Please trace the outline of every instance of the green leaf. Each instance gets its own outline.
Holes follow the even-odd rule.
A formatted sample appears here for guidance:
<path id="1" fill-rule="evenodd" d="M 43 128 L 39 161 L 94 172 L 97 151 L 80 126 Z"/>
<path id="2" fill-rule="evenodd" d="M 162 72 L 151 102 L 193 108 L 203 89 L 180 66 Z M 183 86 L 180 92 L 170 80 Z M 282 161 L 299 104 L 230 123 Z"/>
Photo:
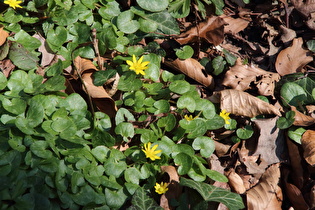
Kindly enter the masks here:
<path id="1" fill-rule="evenodd" d="M 160 69 L 161 57 L 153 53 L 151 53 L 147 55 L 144 55 L 144 57 L 143 61 L 149 61 L 148 67 L 145 71 L 145 75 L 144 77 L 148 79 L 152 79 L 152 80 L 157 82 L 159 80 L 160 74 Z"/>
<path id="2" fill-rule="evenodd" d="M 142 86 L 142 82 L 139 78 L 135 78 L 138 76 L 133 72 L 129 72 L 127 73 L 122 75 L 120 78 L 118 85 L 118 89 L 124 91 L 128 91 L 137 90 L 141 88 Z"/>
<path id="3" fill-rule="evenodd" d="M 30 150 L 37 156 L 44 159 L 48 159 L 52 157 L 52 152 L 49 150 L 47 150 L 48 145 L 49 146 L 47 142 L 45 141 L 36 141 L 30 146 Z"/>
<path id="4" fill-rule="evenodd" d="M 160 127 L 165 127 L 165 130 L 169 132 L 170 131 L 175 127 L 176 123 L 176 119 L 174 115 L 173 114 L 169 114 L 167 116 L 163 117 L 162 117 L 158 120 L 157 125 Z"/>
<path id="5" fill-rule="evenodd" d="M 16 41 L 17 42 L 23 45 L 24 48 L 29 51 L 32 51 L 40 47 L 41 46 L 41 42 L 37 39 L 31 36 L 26 32 L 23 30 L 21 30 L 17 33 L 16 33 L 14 37 Z"/>
<path id="6" fill-rule="evenodd" d="M 72 24 L 78 21 L 79 16 L 78 14 L 80 9 L 79 6 L 72 6 L 70 10 L 68 11 L 63 8 L 58 7 L 55 11 L 50 14 L 53 22 L 60 26 L 67 26 Z"/>
<path id="7" fill-rule="evenodd" d="M 294 141 L 299 144 L 301 144 L 301 140 L 302 136 L 306 130 L 307 129 L 305 129 L 302 127 L 297 127 L 293 126 L 289 128 L 288 131 L 288 137 Z"/>
<path id="8" fill-rule="evenodd" d="M 290 127 L 293 123 L 295 120 L 295 112 L 293 111 L 289 111 L 285 113 L 287 114 L 285 115 L 287 116 L 278 118 L 277 122 L 276 123 L 277 127 L 281 129 L 285 129 Z"/>
<path id="9" fill-rule="evenodd" d="M 125 122 L 122 122 L 118 124 L 115 129 L 115 133 L 121 135 L 124 139 L 124 141 L 128 142 L 128 137 L 131 138 L 134 136 L 134 129 L 133 124 Z"/>
<path id="10" fill-rule="evenodd" d="M 37 101 L 31 99 L 29 102 L 29 105 L 28 110 L 26 114 L 26 117 L 29 122 L 29 126 L 33 127 L 33 128 L 37 126 L 43 122 L 44 116 L 44 109 L 42 105 L 43 104 L 37 103 Z"/>
<path id="11" fill-rule="evenodd" d="M 196 101 L 195 99 L 196 106 L 196 110 L 200 111 L 202 112 L 202 116 L 203 116 L 207 119 L 211 119 L 215 117 L 216 113 L 214 104 L 208 100 L 204 99 L 197 99 Z"/>
<path id="12" fill-rule="evenodd" d="M 115 118 L 116 125 L 120 124 L 122 122 L 127 121 L 125 120 L 130 121 L 135 121 L 135 119 L 131 112 L 125 108 L 120 108 L 117 112 Z"/>
<path id="13" fill-rule="evenodd" d="M 119 15 L 121 12 L 119 7 L 119 3 L 118 3 L 115 1 L 109 1 L 108 3 L 107 1 L 105 6 L 100 8 L 98 11 L 99 14 L 106 20 L 110 20 L 115 17 Z"/>
<path id="14" fill-rule="evenodd" d="M 109 155 L 109 153 L 110 149 L 104 146 L 98 146 L 96 147 L 91 150 L 91 152 L 97 160 L 101 162 L 102 163 L 104 163 Z"/>
<path id="15" fill-rule="evenodd" d="M 11 137 L 8 141 L 8 142 L 12 149 L 13 149 L 19 152 L 25 152 L 26 148 L 24 144 L 23 146 L 23 138 L 18 136 L 11 136 Z"/>
<path id="16" fill-rule="evenodd" d="M 138 5 L 142 8 L 148 11 L 153 12 L 158 12 L 164 10 L 168 7 L 169 1 L 167 0 L 153 0 L 149 1 L 145 0 L 137 0 Z"/>
<path id="17" fill-rule="evenodd" d="M 5 42 L 1 47 L 0 45 L 0 60 L 4 60 L 7 56 L 9 52 L 10 46 L 9 42 Z"/>
<path id="18" fill-rule="evenodd" d="M 191 86 L 190 85 L 187 81 L 183 80 L 177 80 L 175 81 L 171 83 L 170 82 L 169 88 L 172 92 L 180 94 L 183 94 L 189 91 Z"/>
<path id="19" fill-rule="evenodd" d="M 206 172 L 207 176 L 213 180 L 215 181 L 222 182 L 228 182 L 228 178 L 224 175 L 218 172 L 219 171 L 211 170 L 207 169 Z"/>
<path id="20" fill-rule="evenodd" d="M 234 65 L 237 59 L 238 58 L 225 49 L 223 49 L 223 52 L 225 56 L 225 58 L 229 65 L 232 66 Z"/>
<path id="21" fill-rule="evenodd" d="M 175 34 L 173 35 L 178 35 L 180 32 L 178 24 L 176 21 L 176 19 L 174 18 L 166 11 L 151 13 L 147 14 L 140 11 L 135 7 L 131 7 L 131 11 L 132 11 L 143 18 L 149 21 L 153 24 L 157 25 L 157 32 L 169 35 Z"/>
<path id="22" fill-rule="evenodd" d="M 158 27 L 157 23 L 151 21 L 143 18 L 140 18 L 139 21 L 140 26 L 140 30 L 146 33 L 148 33 L 156 31 Z"/>
<path id="23" fill-rule="evenodd" d="M 65 77 L 60 75 L 56 76 L 49 78 L 46 82 L 42 84 L 40 88 L 45 92 L 53 91 L 57 91 L 64 90 L 66 88 L 65 85 Z"/>
<path id="24" fill-rule="evenodd" d="M 0 73 L 0 90 L 3 90 L 7 85 L 7 79 L 5 75 L 1 72 Z"/>
<path id="25" fill-rule="evenodd" d="M 106 81 L 107 83 L 107 80 L 111 78 L 116 74 L 116 70 L 112 69 L 109 69 L 105 71 L 97 71 L 93 73 L 93 79 L 94 77 L 93 84 L 97 86 L 101 86 L 105 84 Z"/>
<path id="26" fill-rule="evenodd" d="M 20 44 L 15 42 L 13 42 L 10 48 L 9 55 L 9 57 L 15 65 L 19 67 L 20 69 L 27 70 L 35 69 L 39 60 L 37 56 L 33 54 L 26 49 Z"/>
<path id="27" fill-rule="evenodd" d="M 123 189 L 121 189 L 117 191 L 116 192 L 111 190 L 107 188 L 105 188 L 105 192 L 106 204 L 113 209 L 119 209 L 124 203 L 127 198 L 127 195 L 125 194 Z"/>
<path id="28" fill-rule="evenodd" d="M 139 181 L 141 178 L 141 174 L 139 170 L 133 167 L 129 167 L 131 168 L 127 168 L 124 172 L 124 177 L 127 182 L 131 182 L 131 183 L 139 185 Z"/>
<path id="29" fill-rule="evenodd" d="M 311 40 L 307 41 L 306 46 L 307 44 L 307 47 L 310 51 L 315 52 L 315 40 Z"/>
<path id="30" fill-rule="evenodd" d="M 149 197 L 144 189 L 144 188 L 141 187 L 136 190 L 134 195 L 133 195 L 131 203 L 132 203 L 132 206 L 127 209 L 130 210 L 149 210 L 147 209 L 154 210 L 163 210 L 163 208 L 158 205 L 155 201 L 154 199 Z"/>
<path id="31" fill-rule="evenodd" d="M 182 109 L 187 108 L 188 111 L 192 113 L 194 112 L 196 107 L 196 103 L 194 99 L 195 98 L 191 98 L 193 97 L 186 95 L 181 96 L 178 100 L 177 103 L 178 108 Z"/>
<path id="32" fill-rule="evenodd" d="M 190 169 L 191 168 L 193 164 L 193 160 L 192 160 L 191 156 L 190 156 L 185 153 L 179 153 L 174 157 L 174 163 L 179 166 L 177 170 L 179 175 L 183 175 L 187 174 Z"/>
<path id="33" fill-rule="evenodd" d="M 47 38 L 46 40 L 50 48 L 54 51 L 58 51 L 62 45 L 66 42 L 67 38 L 67 31 L 63 26 L 59 26 L 55 29 L 50 29 L 47 34 Z"/>
<path id="34" fill-rule="evenodd" d="M 187 187 L 194 189 L 198 191 L 205 201 L 213 201 L 222 203 L 228 207 L 230 209 L 241 209 L 245 208 L 241 196 L 235 193 L 233 193 L 227 190 L 204 183 L 202 183 L 191 180 L 181 177 L 180 180 L 180 184 Z"/>
<path id="35" fill-rule="evenodd" d="M 183 59 L 187 59 L 192 57 L 194 53 L 194 51 L 192 47 L 188 45 L 183 46 L 185 47 L 178 49 L 174 49 L 177 51 L 175 52 L 178 58 Z"/>
<path id="36" fill-rule="evenodd" d="M 156 115 L 161 113 L 165 113 L 169 112 L 170 106 L 169 102 L 167 100 L 161 99 L 163 100 L 159 100 L 157 101 L 153 104 L 156 109 L 157 107 L 157 109 L 154 114 L 156 114 Z"/>
<path id="37" fill-rule="evenodd" d="M 104 163 L 105 172 L 108 176 L 112 175 L 117 178 L 121 176 L 125 170 L 126 170 L 127 166 L 126 162 L 123 161 L 115 162 L 111 160 L 109 160 Z"/>
<path id="38" fill-rule="evenodd" d="M 61 60 L 59 59 L 57 60 L 59 61 L 50 66 L 45 70 L 47 76 L 50 77 L 62 74 L 63 69 L 63 65 Z"/>
<path id="39" fill-rule="evenodd" d="M 189 15 L 190 11 L 191 0 L 176 0 L 170 3 L 168 11 L 170 12 L 173 17 L 177 18 L 181 18 L 185 17 Z"/>
<path id="40" fill-rule="evenodd" d="M 303 88 L 299 85 L 293 82 L 286 82 L 281 88 L 280 92 L 282 101 L 286 105 L 298 106 L 303 104 L 307 99 L 307 94 Z"/>
<path id="41" fill-rule="evenodd" d="M 9 112 L 13 114 L 19 115 L 20 114 L 24 113 L 26 109 L 26 105 L 27 106 L 25 101 L 19 98 L 14 98 L 10 100 L 7 98 L 3 98 L 2 103 L 3 108 Z"/>
<path id="42" fill-rule="evenodd" d="M 202 137 L 198 137 L 193 141 L 192 146 L 195 150 L 200 150 L 201 155 L 206 158 L 208 158 L 213 154 L 215 147 L 214 141 L 210 138 L 205 136 L 200 136 Z"/>
<path id="43" fill-rule="evenodd" d="M 236 132 L 237 136 L 241 139 L 248 139 L 252 136 L 254 132 L 252 126 L 248 125 L 247 124 L 244 128 L 240 128 L 236 130 Z"/>
<path id="44" fill-rule="evenodd" d="M 134 16 L 134 14 L 132 11 L 128 10 L 119 14 L 117 18 L 117 27 L 123 32 L 127 34 L 131 34 L 136 32 L 140 27 L 139 21 L 133 20 Z"/>
<path id="45" fill-rule="evenodd" d="M 222 56 L 218 56 L 212 60 L 212 62 L 213 72 L 211 72 L 215 75 L 218 75 L 222 73 L 225 68 L 226 62 Z"/>

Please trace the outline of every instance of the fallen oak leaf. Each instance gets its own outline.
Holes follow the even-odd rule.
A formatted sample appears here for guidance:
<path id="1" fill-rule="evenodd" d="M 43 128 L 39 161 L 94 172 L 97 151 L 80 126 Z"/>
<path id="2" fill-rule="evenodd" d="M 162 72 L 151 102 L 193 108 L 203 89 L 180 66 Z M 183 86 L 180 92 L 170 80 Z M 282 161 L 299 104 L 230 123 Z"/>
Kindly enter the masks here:
<path id="1" fill-rule="evenodd" d="M 215 16 L 211 16 L 213 17 L 210 17 L 204 22 L 199 23 L 197 26 L 193 27 L 187 31 L 182 33 L 174 39 L 182 45 L 192 42 L 198 41 L 199 37 L 204 39 L 208 42 L 215 45 L 215 46 L 221 44 L 224 39 L 224 26 L 226 23 L 221 17 Z"/>
<path id="2" fill-rule="evenodd" d="M 281 114 L 279 110 L 274 106 L 264 101 L 245 92 L 243 92 L 238 90 L 230 89 L 226 89 L 228 90 L 223 90 L 217 93 L 215 93 L 220 95 L 220 99 L 221 109 L 225 110 L 229 113 L 237 115 L 251 117 L 251 118 L 262 114 L 271 114 L 281 116 Z"/>
<path id="3" fill-rule="evenodd" d="M 289 74 L 300 72 L 302 71 L 302 69 L 305 65 L 313 60 L 312 56 L 310 55 L 310 51 L 303 49 L 302 44 L 303 46 L 303 39 L 301 38 L 295 38 L 293 41 L 292 46 L 289 47 L 283 50 L 278 54 L 275 65 L 276 69 L 277 72 L 282 76 Z"/>
<path id="4" fill-rule="evenodd" d="M 207 74 L 204 69 L 204 68 L 196 59 L 190 58 L 189 59 L 181 60 L 182 59 L 177 59 L 173 61 L 164 61 L 164 64 L 178 71 L 183 73 L 187 76 L 193 79 L 203 85 L 210 88 L 211 89 L 214 85 L 214 81 L 212 76 Z"/>
<path id="5" fill-rule="evenodd" d="M 222 84 L 226 86 L 232 87 L 234 89 L 244 91 L 252 88 L 251 85 L 252 83 L 256 85 L 259 94 L 266 96 L 272 96 L 274 99 L 274 91 L 276 82 L 280 80 L 280 76 L 276 73 L 268 72 L 252 65 L 243 65 L 241 60 L 237 58 L 235 65 L 229 69 L 226 73 Z"/>
<path id="6" fill-rule="evenodd" d="M 311 165 L 311 166 L 315 166 L 315 140 L 314 142 L 315 135 L 315 131 L 311 130 L 306 130 L 302 136 L 301 141 L 303 151 L 304 149 L 303 156 L 307 163 Z"/>
<path id="7" fill-rule="evenodd" d="M 298 126 L 309 126 L 314 124 L 315 123 L 315 119 L 312 117 L 304 114 L 297 110 L 297 108 L 293 106 L 291 106 L 291 110 L 295 112 L 294 120 L 293 125 Z"/>
<path id="8" fill-rule="evenodd" d="M 270 202 L 274 197 L 275 196 L 277 196 L 278 186 L 280 175 L 279 163 L 276 164 L 272 165 L 265 171 L 265 172 L 262 176 L 258 184 L 246 192 L 247 204 L 247 209 L 250 210 L 262 210 L 267 209 L 268 206 Z M 280 206 L 281 208 L 281 203 Z"/>

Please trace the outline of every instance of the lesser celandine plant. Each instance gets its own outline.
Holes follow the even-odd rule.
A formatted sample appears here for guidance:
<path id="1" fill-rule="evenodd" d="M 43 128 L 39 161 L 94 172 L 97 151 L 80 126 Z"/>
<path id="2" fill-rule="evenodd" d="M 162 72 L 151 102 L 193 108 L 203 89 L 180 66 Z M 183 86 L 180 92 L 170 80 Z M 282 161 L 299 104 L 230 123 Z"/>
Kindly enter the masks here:
<path id="1" fill-rule="evenodd" d="M 180 185 L 192 189 L 188 192 L 198 199 L 191 202 L 178 202 L 188 196 L 184 189 L 177 201 L 172 201 L 170 205 L 180 208 L 204 206 L 209 201 L 221 202 L 230 208 L 240 209 L 244 207 L 239 195 L 210 184 L 212 180 L 226 182 L 227 178 L 218 172 L 209 169 L 206 160 L 214 151 L 214 142 L 210 137 L 206 136 L 206 132 L 224 127 L 228 121 L 228 114 L 221 115 L 213 103 L 200 97 L 195 87 L 187 82 L 184 75 L 176 75 L 166 70 L 160 72 L 162 59 L 166 52 L 155 42 L 148 43 L 146 47 L 134 45 L 143 38 L 179 34 L 179 28 L 174 15 L 174 4 L 170 5 L 169 0 L 136 1 L 136 6 L 125 9 L 116 1 L 80 0 L 66 1 L 40 0 L 23 2 L 8 0 L 0 4 L 0 23 L 10 35 L 0 49 L 0 60 L 9 59 L 16 67 L 9 77 L 0 72 L 0 198 L 1 208 L 7 209 L 159 209 L 158 203 L 161 195 L 170 192 L 168 175 L 162 172 L 161 166 L 173 166 L 180 177 Z M 103 85 L 111 76 L 118 74 L 120 79 L 117 88 L 122 100 L 116 100 L 118 111 L 111 119 L 107 114 L 98 111 L 90 112 L 86 101 L 77 93 L 65 94 L 65 78 L 62 70 L 73 65 L 73 60 L 78 56 L 90 59 L 115 51 L 114 57 L 109 64 L 104 65 L 106 70 L 94 75 L 97 84 Z M 62 58 L 45 64 L 43 60 L 47 55 L 41 46 Z M 36 73 L 40 66 L 44 71 L 44 75 Z M 126 149 L 118 149 L 123 143 L 127 145 Z M 210 196 L 210 191 L 217 196 Z"/>

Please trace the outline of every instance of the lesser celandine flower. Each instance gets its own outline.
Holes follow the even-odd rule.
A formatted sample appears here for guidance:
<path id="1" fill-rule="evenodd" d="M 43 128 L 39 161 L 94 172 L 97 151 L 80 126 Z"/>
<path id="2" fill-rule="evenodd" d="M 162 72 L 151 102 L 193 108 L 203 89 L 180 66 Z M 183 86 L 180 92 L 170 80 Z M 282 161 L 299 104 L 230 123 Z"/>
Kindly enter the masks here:
<path id="1" fill-rule="evenodd" d="M 21 2 L 23 1 L 11 0 L 5 0 L 4 3 L 7 4 L 14 9 L 16 9 L 16 7 L 22 8 L 19 4 L 23 3 Z"/>
<path id="2" fill-rule="evenodd" d="M 162 194 L 168 191 L 168 184 L 166 183 L 161 182 L 161 184 L 157 183 L 156 184 L 154 187 L 155 187 L 155 192 L 159 193 L 157 194 Z"/>
<path id="3" fill-rule="evenodd" d="M 184 115 L 184 117 L 187 121 L 191 121 L 197 118 L 199 116 L 194 117 L 191 115 L 187 116 L 189 115 Z"/>
<path id="4" fill-rule="evenodd" d="M 145 153 L 147 159 L 148 158 L 149 158 L 154 161 L 154 160 L 159 159 L 161 159 L 161 157 L 156 155 L 162 152 L 162 150 L 156 150 L 158 146 L 157 144 L 155 145 L 151 148 L 151 142 L 147 142 L 149 143 L 144 144 L 144 149 L 141 150 Z"/>
<path id="5" fill-rule="evenodd" d="M 232 118 L 229 117 L 230 113 L 226 112 L 225 108 L 224 111 L 223 109 L 220 113 L 220 116 L 225 120 L 225 124 L 230 124 L 230 121 L 228 121 Z"/>
<path id="6" fill-rule="evenodd" d="M 142 62 L 143 60 L 143 56 L 140 57 L 139 60 L 137 60 L 135 55 L 132 56 L 132 60 L 133 61 L 129 60 L 126 61 L 129 66 L 130 66 L 129 69 L 135 71 L 137 75 L 138 74 L 145 75 L 145 74 L 144 70 L 148 68 L 147 65 L 151 62 L 147 61 Z"/>

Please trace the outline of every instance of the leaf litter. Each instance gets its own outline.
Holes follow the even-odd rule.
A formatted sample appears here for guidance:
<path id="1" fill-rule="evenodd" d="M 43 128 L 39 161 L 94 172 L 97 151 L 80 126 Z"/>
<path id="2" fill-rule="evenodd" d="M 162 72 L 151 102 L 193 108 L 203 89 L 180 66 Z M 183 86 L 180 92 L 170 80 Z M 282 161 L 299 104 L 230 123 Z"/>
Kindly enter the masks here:
<path id="1" fill-rule="evenodd" d="M 173 36 L 173 41 L 181 45 L 190 44 L 197 52 L 206 45 L 209 49 L 203 54 L 211 60 L 218 56 L 228 57 L 222 52 L 223 47 L 238 57 L 236 63 L 224 69 L 221 74 L 215 75 L 209 74 L 207 66 L 201 65 L 198 59 L 194 57 L 184 60 L 178 59 L 165 59 L 163 63 L 167 70 L 185 74 L 191 83 L 200 85 L 199 90 L 202 96 L 218 104 L 220 109 L 224 109 L 244 126 L 248 124 L 251 117 L 256 130 L 252 138 L 236 143 L 229 141 L 231 133 L 220 130 L 216 131 L 215 135 L 225 137 L 215 142 L 215 150 L 216 168 L 222 167 L 221 173 L 226 175 L 229 184 L 215 183 L 246 197 L 247 209 L 288 209 L 292 206 L 296 209 L 309 209 L 315 207 L 314 190 L 314 174 L 315 156 L 314 106 L 307 104 L 308 112 L 300 107 L 290 106 L 295 113 L 293 125 L 306 127 L 307 131 L 302 136 L 300 145 L 292 141 L 276 125 L 277 119 L 283 115 L 283 108 L 278 106 L 280 98 L 277 83 L 286 75 L 302 72 L 306 76 L 314 70 L 313 53 L 304 46 L 307 41 L 314 41 L 315 3 L 310 0 L 293 0 L 289 3 L 285 0 L 246 4 L 242 1 L 229 1 L 222 16 L 208 16 L 204 21 L 194 17 L 192 21 L 188 18 L 177 18 L 179 23 L 185 26 L 180 35 Z M 98 70 L 91 60 L 77 57 L 73 60 L 76 71 L 72 70 L 68 76 L 69 89 L 73 91 L 83 90 L 94 102 L 97 108 L 113 118 L 117 109 L 114 100 L 103 86 L 94 86 L 92 74 Z M 180 196 L 182 188 L 178 185 L 179 177 L 174 167 L 166 166 L 161 169 L 167 174 L 170 186 L 169 192 L 162 197 L 160 205 L 167 209 L 172 198 Z M 41 37 L 35 36 L 42 44 L 39 50 L 42 54 L 42 61 L 41 66 L 45 67 L 52 64 L 54 57 Z M 0 69 L 7 77 L 15 67 L 10 60 L 1 60 Z M 0 56 L 4 51 L 4 42 L 9 35 L 0 27 Z M 269 98 L 270 102 L 266 102 L 256 96 L 264 96 Z M 26 50 L 16 47 L 20 54 L 27 54 Z M 145 39 L 138 43 L 146 45 Z M 267 119 L 258 119 L 262 114 Z M 165 48 L 166 53 L 171 54 L 169 49 Z M 79 83 L 80 88 L 75 87 Z"/>

